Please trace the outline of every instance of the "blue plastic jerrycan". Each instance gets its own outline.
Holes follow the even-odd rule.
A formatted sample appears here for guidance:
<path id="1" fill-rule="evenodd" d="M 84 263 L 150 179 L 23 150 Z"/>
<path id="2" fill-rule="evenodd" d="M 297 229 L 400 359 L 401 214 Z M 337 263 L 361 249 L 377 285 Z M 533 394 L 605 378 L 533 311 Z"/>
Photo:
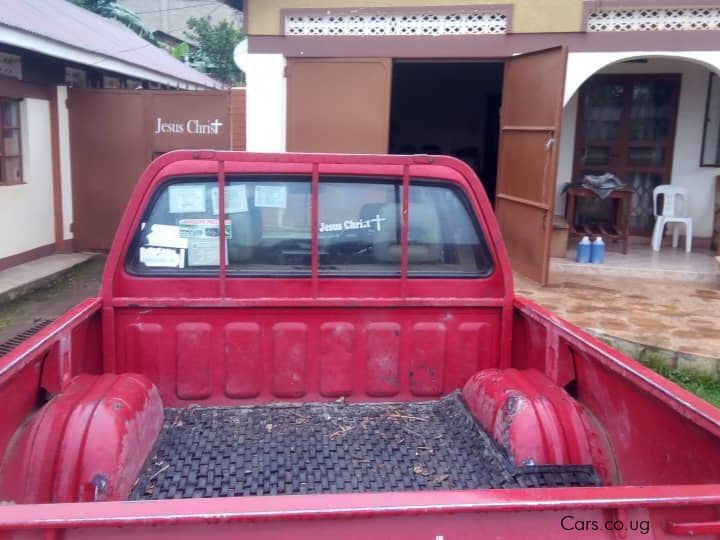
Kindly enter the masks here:
<path id="1" fill-rule="evenodd" d="M 589 263 L 591 255 L 591 244 L 590 240 L 588 236 L 583 236 L 583 237 L 577 246 L 576 257 L 576 262 L 581 263 Z"/>
<path id="2" fill-rule="evenodd" d="M 600 264 L 604 262 L 605 254 L 605 245 L 600 235 L 591 243 L 590 263 Z"/>

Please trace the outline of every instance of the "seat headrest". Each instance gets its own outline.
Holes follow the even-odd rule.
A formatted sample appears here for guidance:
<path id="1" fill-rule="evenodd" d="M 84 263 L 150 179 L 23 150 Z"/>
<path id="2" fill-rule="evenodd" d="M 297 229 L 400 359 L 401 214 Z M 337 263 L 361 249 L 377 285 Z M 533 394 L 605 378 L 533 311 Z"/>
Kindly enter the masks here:
<path id="1" fill-rule="evenodd" d="M 248 211 L 229 214 L 227 216 L 231 223 L 231 231 L 232 237 L 228 242 L 228 258 L 231 263 L 247 261 L 252 258 L 254 247 L 257 246 L 262 236 L 262 215 L 258 208 L 253 208 Z"/>
<path id="2" fill-rule="evenodd" d="M 436 263 L 442 261 L 442 241 L 440 223 L 435 207 L 427 203 L 413 202 L 409 205 L 408 228 L 408 263 Z M 382 262 L 396 263 L 401 261 L 401 242 L 399 222 L 400 207 L 393 202 L 382 206 L 379 212 L 382 222 L 382 229 L 374 236 L 374 255 L 377 261 Z"/>

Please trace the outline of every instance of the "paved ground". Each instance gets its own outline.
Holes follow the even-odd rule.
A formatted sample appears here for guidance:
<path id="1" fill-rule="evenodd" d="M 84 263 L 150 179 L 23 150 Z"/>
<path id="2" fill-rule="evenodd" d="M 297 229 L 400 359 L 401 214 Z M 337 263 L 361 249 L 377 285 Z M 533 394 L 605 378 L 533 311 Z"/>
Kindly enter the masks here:
<path id="1" fill-rule="evenodd" d="M 653 252 L 648 245 L 636 244 L 630 246 L 628 254 L 622 254 L 617 246 L 610 245 L 603 265 L 575 263 L 575 250 L 569 250 L 566 258 L 552 258 L 550 263 L 551 273 L 567 273 L 614 278 L 631 276 L 635 279 L 639 279 L 656 281 L 693 283 L 705 288 L 720 288 L 720 277 L 717 264 L 714 259 L 716 252 L 705 249 L 695 249 L 689 254 L 680 248 L 663 247 L 660 252 Z"/>
<path id="2" fill-rule="evenodd" d="M 6 341 L 31 326 L 37 319 L 53 319 L 84 299 L 97 294 L 99 288 L 104 261 L 103 257 L 93 259 L 74 268 L 61 278 L 57 284 L 48 288 L 41 289 L 7 303 L 0 303 L 0 343 Z"/>
<path id="3" fill-rule="evenodd" d="M 6 303 L 39 288 L 47 287 L 58 282 L 58 278 L 63 277 L 65 272 L 95 257 L 93 253 L 83 252 L 79 253 L 64 253 L 47 256 L 0 271 L 0 304 Z"/>
<path id="4" fill-rule="evenodd" d="M 720 358 L 720 289 L 708 284 L 694 284 L 629 279 L 620 277 L 595 277 L 569 274 L 554 273 L 548 287 L 542 288 L 521 277 L 516 277 L 517 293 L 526 296 L 561 316 L 579 327 L 656 347 L 714 358 Z"/>

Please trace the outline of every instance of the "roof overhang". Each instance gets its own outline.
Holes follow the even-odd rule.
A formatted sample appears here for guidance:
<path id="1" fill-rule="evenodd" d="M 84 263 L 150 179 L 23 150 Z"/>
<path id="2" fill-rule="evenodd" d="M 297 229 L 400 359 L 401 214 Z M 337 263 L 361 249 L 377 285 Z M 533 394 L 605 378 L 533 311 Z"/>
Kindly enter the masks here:
<path id="1" fill-rule="evenodd" d="M 100 53 L 85 50 L 41 35 L 29 33 L 20 29 L 0 24 L 0 43 L 4 43 L 15 47 L 32 51 L 45 55 L 94 68 L 115 72 L 131 78 L 146 80 L 177 88 L 195 90 L 222 88 L 219 84 L 217 86 L 205 85 L 171 76 L 161 72 Z M 147 46 L 153 46 L 149 42 Z"/>

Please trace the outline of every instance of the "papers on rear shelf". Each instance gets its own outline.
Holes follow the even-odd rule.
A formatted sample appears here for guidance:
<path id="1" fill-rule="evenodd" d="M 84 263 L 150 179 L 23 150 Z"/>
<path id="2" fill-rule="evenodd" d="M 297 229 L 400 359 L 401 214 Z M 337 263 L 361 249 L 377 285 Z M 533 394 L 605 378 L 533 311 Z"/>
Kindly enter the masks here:
<path id="1" fill-rule="evenodd" d="M 204 219 L 182 219 L 179 221 L 180 225 L 180 236 L 184 238 L 188 239 L 188 249 L 187 266 L 218 266 L 220 259 L 219 228 L 219 219 Z M 225 227 L 226 247 L 227 249 L 227 239 L 232 238 L 231 220 L 225 219 Z"/>
<path id="2" fill-rule="evenodd" d="M 183 268 L 185 265 L 185 249 L 177 249 L 158 247 L 148 247 L 142 246 L 139 251 L 139 261 L 148 267 Z"/>
<path id="3" fill-rule="evenodd" d="M 219 246 L 219 242 L 217 238 L 194 238 L 189 241 L 188 257 L 187 262 L 188 266 L 218 266 L 220 261 Z"/>
<path id="4" fill-rule="evenodd" d="M 187 249 L 188 239 L 180 236 L 180 227 L 175 225 L 152 224 L 150 229 L 150 233 L 147 234 L 146 239 L 146 244 L 152 246 L 158 247 L 177 248 Z"/>
<path id="5" fill-rule="evenodd" d="M 220 258 L 219 239 L 219 219 L 203 218 L 191 219 L 179 219 L 179 225 L 152 224 L 146 238 L 145 245 L 139 248 L 139 258 L 142 263 L 149 267 L 180 268 L 187 266 L 218 266 Z M 225 222 L 225 235 L 227 240 L 232 237 L 231 222 L 228 218 Z"/>
<path id="6" fill-rule="evenodd" d="M 147 235 L 145 241 L 146 245 L 139 248 L 139 261 L 148 267 L 179 268 L 185 268 L 185 255 L 188 245 L 188 238 L 180 238 L 180 227 L 172 225 L 156 224 L 150 225 L 150 231 Z"/>

